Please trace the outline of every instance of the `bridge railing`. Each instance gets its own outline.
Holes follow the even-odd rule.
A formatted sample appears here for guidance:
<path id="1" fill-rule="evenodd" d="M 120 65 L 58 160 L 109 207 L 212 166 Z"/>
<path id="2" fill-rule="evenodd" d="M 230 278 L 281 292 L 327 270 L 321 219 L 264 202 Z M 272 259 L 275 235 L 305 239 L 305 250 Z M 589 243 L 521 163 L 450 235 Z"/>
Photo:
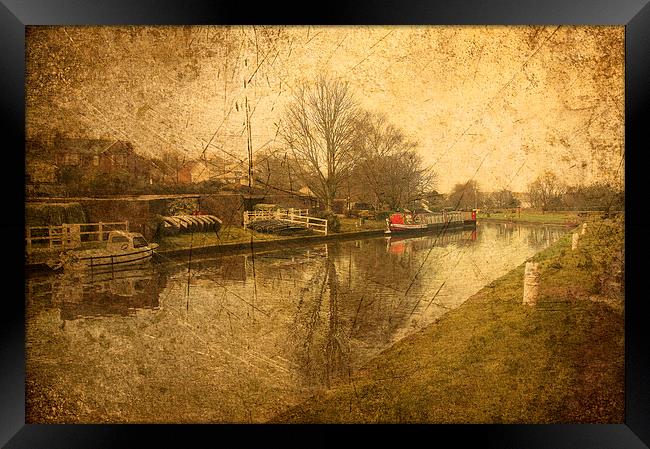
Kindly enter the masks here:
<path id="1" fill-rule="evenodd" d="M 327 220 L 309 216 L 309 209 L 278 209 L 274 210 L 245 211 L 243 214 L 243 226 L 245 230 L 251 222 L 262 220 L 270 220 L 272 219 L 288 223 L 297 224 L 321 233 L 327 235 L 328 231 Z"/>

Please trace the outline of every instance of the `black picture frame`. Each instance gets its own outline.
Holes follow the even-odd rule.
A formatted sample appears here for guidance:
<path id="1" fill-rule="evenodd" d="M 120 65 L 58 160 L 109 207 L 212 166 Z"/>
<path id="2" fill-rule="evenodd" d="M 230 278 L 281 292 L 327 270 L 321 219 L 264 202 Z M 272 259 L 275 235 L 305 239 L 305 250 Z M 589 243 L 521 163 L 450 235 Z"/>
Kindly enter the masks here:
<path id="1" fill-rule="evenodd" d="M 0 82 L 2 122 L 7 125 L 2 145 L 4 161 L 5 204 L 11 208 L 2 212 L 2 226 L 7 264 L 4 273 L 11 287 L 2 294 L 0 361 L 0 444 L 13 448 L 129 447 L 135 445 L 188 446 L 191 439 L 205 438 L 209 445 L 224 444 L 223 435 L 238 439 L 238 447 L 253 438 L 274 439 L 296 444 L 296 434 L 310 442 L 339 441 L 350 433 L 350 426 L 251 426 L 105 425 L 25 425 L 24 312 L 24 263 L 23 235 L 24 229 L 24 61 L 25 25 L 96 24 L 241 24 L 250 23 L 279 24 L 451 24 L 456 25 L 523 24 L 626 25 L 626 148 L 633 150 L 626 153 L 626 399 L 625 424 L 597 425 L 572 424 L 554 425 L 355 426 L 354 431 L 362 437 L 380 441 L 402 429 L 414 443 L 423 437 L 434 444 L 449 436 L 456 446 L 471 442 L 481 447 L 554 448 L 641 448 L 650 446 L 650 358 L 645 344 L 650 326 L 644 325 L 643 296 L 639 283 L 642 278 L 642 237 L 644 192 L 639 189 L 644 171 L 640 153 L 647 145 L 643 124 L 650 101 L 650 0 L 545 0 L 515 0 L 447 2 L 426 2 L 414 0 L 388 1 L 325 2 L 326 7 L 307 10 L 281 7 L 272 1 L 257 6 L 246 2 L 154 1 L 0 0 Z"/>

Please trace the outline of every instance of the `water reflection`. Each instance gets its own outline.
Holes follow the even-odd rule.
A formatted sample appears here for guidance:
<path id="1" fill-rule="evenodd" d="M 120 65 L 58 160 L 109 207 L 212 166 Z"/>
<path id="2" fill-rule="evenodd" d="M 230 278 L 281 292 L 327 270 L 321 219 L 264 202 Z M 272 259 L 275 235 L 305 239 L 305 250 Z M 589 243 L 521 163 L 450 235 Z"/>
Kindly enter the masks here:
<path id="1" fill-rule="evenodd" d="M 138 270 L 120 279 L 64 279 L 59 277 L 28 281 L 28 363 L 37 366 L 57 358 L 65 359 L 72 354 L 80 361 L 75 379 L 84 379 L 84 366 L 122 373 L 99 384 L 76 384 L 68 387 L 108 409 L 118 408 L 133 421 L 177 421 L 181 420 L 246 422 L 263 421 L 318 390 L 347 379 L 350 373 L 398 340 L 428 324 L 559 237 L 564 230 L 555 228 L 480 223 L 478 230 L 456 231 L 440 235 L 383 237 L 354 241 L 333 242 L 312 247 L 171 262 L 146 270 Z M 148 376 L 136 375 L 143 398 L 140 405 L 113 404 L 110 399 L 115 391 L 128 390 L 133 379 L 123 374 L 134 368 Z M 62 329 L 44 315 L 55 309 L 68 324 Z M 163 406 L 170 401 L 191 404 L 180 412 Z M 43 334 L 50 336 L 47 345 L 41 343 Z"/>
<path id="2" fill-rule="evenodd" d="M 71 320 L 85 317 L 102 316 L 106 317 L 114 315 L 124 316 L 133 315 L 137 309 L 156 309 L 160 307 L 159 298 L 165 284 L 165 276 L 150 265 L 145 268 L 110 271 L 99 273 L 64 273 L 44 278 L 36 278 L 28 279 L 27 285 L 28 289 L 27 297 L 30 302 L 29 308 L 36 309 L 46 307 L 55 307 L 60 309 L 60 316 L 62 320 Z"/>
<path id="3" fill-rule="evenodd" d="M 400 254 L 413 251 L 426 250 L 436 245 L 443 246 L 453 242 L 456 243 L 467 243 L 476 241 L 477 235 L 477 229 L 448 232 L 416 237 L 410 237 L 406 235 L 399 236 L 399 235 L 389 237 L 387 240 L 387 251 L 394 254 Z"/>

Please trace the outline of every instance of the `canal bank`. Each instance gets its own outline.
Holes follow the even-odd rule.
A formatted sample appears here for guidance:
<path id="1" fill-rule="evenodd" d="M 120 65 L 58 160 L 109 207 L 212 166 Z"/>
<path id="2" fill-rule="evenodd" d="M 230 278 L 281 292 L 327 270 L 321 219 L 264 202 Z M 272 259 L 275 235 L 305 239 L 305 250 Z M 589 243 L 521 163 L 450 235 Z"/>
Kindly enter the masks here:
<path id="1" fill-rule="evenodd" d="M 525 209 L 521 211 L 497 212 L 478 212 L 477 220 L 496 223 L 514 223 L 528 225 L 562 226 L 569 227 L 575 226 L 586 221 L 591 221 L 599 219 L 604 212 L 600 211 L 541 211 Z"/>
<path id="2" fill-rule="evenodd" d="M 199 232 L 170 237 L 164 237 L 160 242 L 160 246 L 154 256 L 154 260 L 162 261 L 175 258 L 231 254 L 231 255 L 261 251 L 269 251 L 287 248 L 303 247 L 323 243 L 337 241 L 345 241 L 382 236 L 414 236 L 440 233 L 443 228 L 449 231 L 476 228 L 476 222 L 466 222 L 442 224 L 438 227 L 424 230 L 413 230 L 391 234 L 386 234 L 384 221 L 371 224 L 368 229 L 356 231 L 344 231 L 332 233 L 325 235 L 320 234 L 289 237 L 261 233 L 236 227 L 230 227 L 228 231 L 223 230 L 218 234 L 207 232 Z M 48 273 L 52 271 L 46 261 L 57 257 L 60 251 L 42 253 L 41 261 L 36 257 L 32 257 L 25 265 L 27 273 L 36 274 Z M 219 235 L 233 231 L 239 234 L 235 241 L 228 241 Z"/>
<path id="3" fill-rule="evenodd" d="M 503 219 L 495 218 L 481 218 L 479 221 L 490 223 L 503 224 L 515 224 L 537 226 L 550 226 L 566 228 L 571 228 L 577 226 L 580 222 L 570 222 L 564 223 L 552 222 L 540 222 L 536 221 Z"/>
<path id="4" fill-rule="evenodd" d="M 324 235 L 314 235 L 272 238 L 267 240 L 258 240 L 211 245 L 187 246 L 171 249 L 164 249 L 156 252 L 163 258 L 172 258 L 191 254 L 194 256 L 220 254 L 226 253 L 233 254 L 262 250 L 266 251 L 291 247 L 298 247 L 336 241 L 342 241 L 381 236 L 414 236 L 440 233 L 442 229 L 431 229 L 420 231 L 415 231 L 393 234 L 387 234 L 384 228 L 367 230 L 335 233 Z M 451 231 L 475 228 L 475 223 L 461 223 L 448 225 L 445 230 Z"/>
<path id="5" fill-rule="evenodd" d="M 264 240 L 255 240 L 249 241 L 197 246 L 189 247 L 189 246 L 171 249 L 166 249 L 156 252 L 163 257 L 172 257 L 185 256 L 190 254 L 195 255 L 207 255 L 228 253 L 229 254 L 235 254 L 260 250 L 268 250 L 279 249 L 290 247 L 304 246 L 337 240 L 345 240 L 362 238 L 382 235 L 386 232 L 381 229 L 368 230 L 324 235 L 314 235 L 290 237 L 281 237 Z"/>
<path id="6" fill-rule="evenodd" d="M 273 251 L 201 257 L 188 257 L 101 277 L 59 274 L 26 279 L 26 368 L 30 375 L 26 408 L 30 422 L 249 422 L 262 423 L 299 404 L 363 366 L 386 349 L 455 308 L 487 284 L 505 274 L 561 237 L 565 230 L 540 227 L 507 226 L 484 223 L 475 230 L 410 235 L 397 238 L 369 237 Z M 429 296 L 439 290 L 433 303 Z"/>
<path id="7" fill-rule="evenodd" d="M 623 226 L 623 219 L 590 221 L 575 250 L 571 251 L 571 234 L 564 235 L 557 243 L 534 256 L 532 260 L 540 263 L 541 276 L 540 295 L 536 307 L 522 305 L 524 264 L 483 288 L 456 309 L 450 311 L 434 323 L 398 342 L 374 358 L 355 374 L 341 380 L 332 388 L 275 417 L 272 422 L 328 423 L 413 422 L 444 423 L 623 423 L 624 417 Z"/>
<path id="8" fill-rule="evenodd" d="M 371 230 L 325 235 L 314 235 L 283 238 L 279 237 L 266 240 L 258 240 L 207 245 L 185 246 L 177 248 L 164 249 L 156 251 L 154 255 L 154 260 L 161 261 L 189 256 L 194 257 L 227 254 L 233 255 L 255 251 L 265 251 L 281 249 L 289 247 L 296 247 L 307 246 L 337 240 L 341 241 L 369 237 L 375 237 L 384 234 L 384 230 Z M 53 270 L 44 262 L 26 264 L 26 268 L 29 273 L 43 273 L 49 272 Z M 200 234 L 196 240 L 200 242 Z"/>

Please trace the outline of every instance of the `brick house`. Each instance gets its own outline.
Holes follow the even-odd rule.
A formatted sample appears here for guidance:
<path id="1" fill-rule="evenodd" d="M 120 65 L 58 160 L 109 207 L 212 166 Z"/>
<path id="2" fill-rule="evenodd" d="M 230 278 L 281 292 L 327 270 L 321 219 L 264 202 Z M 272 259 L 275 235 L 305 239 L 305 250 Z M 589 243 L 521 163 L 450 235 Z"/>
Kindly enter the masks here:
<path id="1" fill-rule="evenodd" d="M 178 171 L 178 183 L 197 183 L 207 181 L 213 181 L 217 180 L 229 184 L 248 185 L 248 167 L 245 161 L 241 162 L 228 161 L 219 157 L 215 157 L 208 160 L 204 160 L 192 161 L 184 164 Z"/>
<path id="2" fill-rule="evenodd" d="M 152 168 L 149 160 L 135 153 L 133 146 L 130 142 L 120 140 L 73 138 L 57 138 L 53 143 L 54 164 L 59 168 L 61 175 L 65 177 L 65 173 L 72 173 L 82 181 L 91 181 L 101 178 L 119 179 L 133 185 L 144 185 L 152 182 Z M 65 182 L 71 180 L 59 179 Z"/>
<path id="3" fill-rule="evenodd" d="M 214 166 L 211 162 L 201 161 L 192 161 L 187 163 L 179 169 L 178 176 L 178 182 L 186 184 L 191 183 L 197 183 L 216 179 L 218 168 Z"/>

